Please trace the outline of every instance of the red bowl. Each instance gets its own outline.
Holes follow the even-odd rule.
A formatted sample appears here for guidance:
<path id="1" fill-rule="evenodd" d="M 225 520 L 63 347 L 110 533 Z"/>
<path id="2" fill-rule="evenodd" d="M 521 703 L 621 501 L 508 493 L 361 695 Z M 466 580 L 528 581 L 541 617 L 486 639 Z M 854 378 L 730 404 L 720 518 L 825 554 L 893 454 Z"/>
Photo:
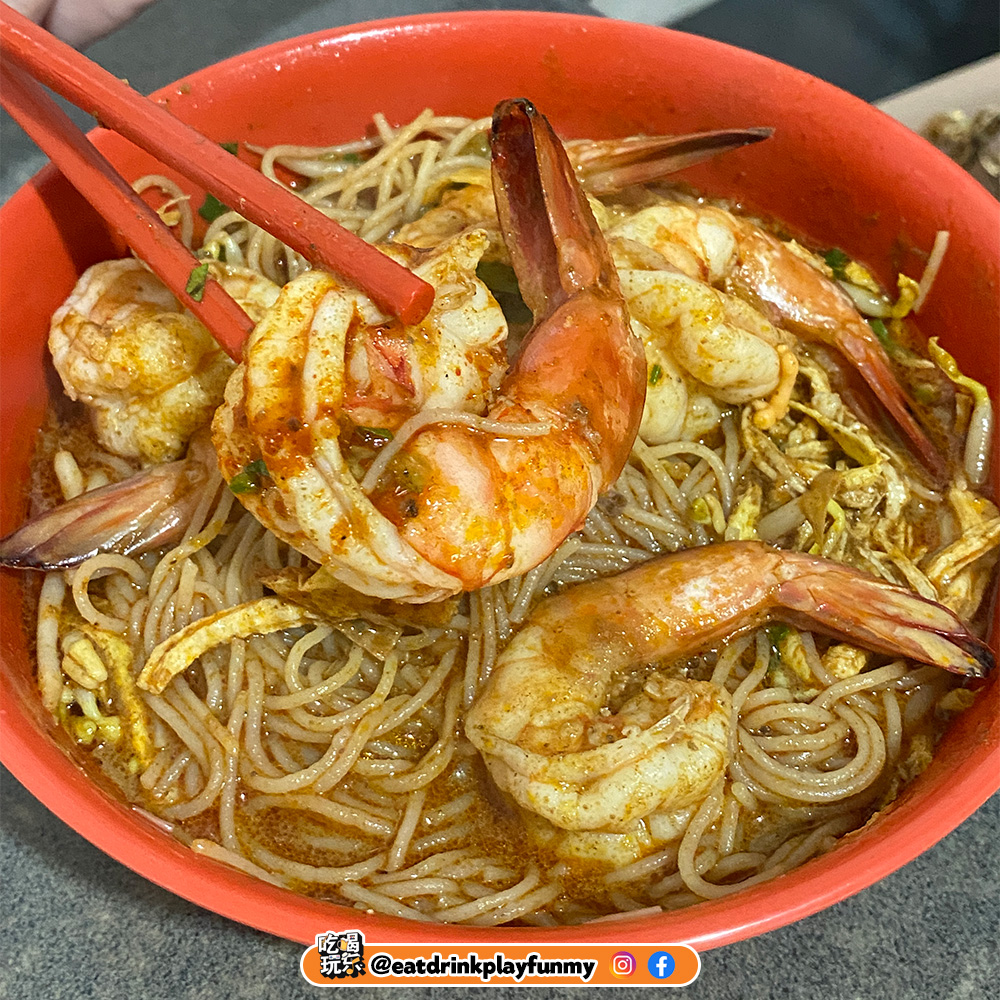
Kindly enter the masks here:
<path id="1" fill-rule="evenodd" d="M 1000 208 L 984 189 L 926 142 L 862 101 L 794 69 L 710 40 L 631 23 L 564 15 L 508 12 L 421 17 L 334 30 L 282 42 L 203 70 L 153 95 L 177 116 L 218 141 L 329 143 L 361 135 L 376 110 L 403 122 L 429 106 L 441 113 L 484 115 L 504 96 L 529 96 L 565 136 L 605 137 L 753 125 L 774 126 L 772 140 L 686 171 L 690 183 L 782 221 L 793 231 L 861 259 L 890 287 L 898 271 L 919 275 L 937 230 L 950 231 L 949 249 L 920 321 L 997 398 L 1000 264 Z M 996 676 L 986 692 L 948 731 L 930 767 L 887 809 L 831 852 L 768 884 L 679 912 L 543 932 L 547 939 L 601 942 L 687 942 L 702 950 L 767 931 L 822 909 L 870 885 L 920 854 L 963 821 L 1000 786 L 1000 719 Z M 192 853 L 107 789 L 86 778 L 70 756 L 68 741 L 41 709 L 32 679 L 30 630 L 25 626 L 21 577 L 1 573 L 3 762 L 36 797 L 92 843 L 152 881 L 219 914 L 304 944 L 343 920 L 343 910 L 267 885 Z M 48 320 L 86 266 L 123 252 L 104 224 L 56 172 L 46 168 L 0 210 L 2 343 L 2 532 L 15 528 L 25 514 L 28 464 L 50 389 L 45 348 Z M 351 910 L 351 922 L 378 942 L 524 942 L 539 939 L 539 929 L 473 929 L 411 923 Z M 114 134 L 100 132 L 95 142 L 129 178 L 149 171 L 151 159 Z"/>

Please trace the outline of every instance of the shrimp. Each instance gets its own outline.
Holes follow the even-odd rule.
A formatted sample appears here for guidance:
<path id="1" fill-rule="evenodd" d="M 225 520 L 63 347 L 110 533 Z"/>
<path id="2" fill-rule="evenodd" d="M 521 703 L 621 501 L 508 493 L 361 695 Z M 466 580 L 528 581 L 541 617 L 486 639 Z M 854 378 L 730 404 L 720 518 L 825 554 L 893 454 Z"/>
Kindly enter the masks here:
<path id="1" fill-rule="evenodd" d="M 494 185 L 500 221 L 526 301 L 537 319 L 483 415 L 466 410 L 405 407 L 406 418 L 359 481 L 351 467 L 353 425 L 344 355 L 352 331 L 364 328 L 364 338 L 379 330 L 399 342 L 422 339 L 422 327 L 401 328 L 331 276 L 310 271 L 291 282 L 247 343 L 244 362 L 228 381 L 225 401 L 214 420 L 213 435 L 223 474 L 230 480 L 250 463 L 260 461 L 268 471 L 259 490 L 240 494 L 240 499 L 266 526 L 305 554 L 328 567 L 339 581 L 373 596 L 423 602 L 515 576 L 538 564 L 582 523 L 601 491 L 614 482 L 627 460 L 641 417 L 646 380 L 643 347 L 631 331 L 613 263 L 563 150 L 546 120 L 526 101 L 506 101 L 497 107 L 492 130 Z M 449 276 L 471 296 L 488 295 L 470 268 Z M 423 322 L 440 323 L 440 311 Z"/>
<path id="2" fill-rule="evenodd" d="M 712 683 L 669 676 L 664 666 L 776 615 L 890 655 L 904 656 L 970 676 L 984 676 L 994 665 L 994 655 L 945 607 L 850 568 L 813 556 L 775 549 L 758 542 L 725 542 L 655 558 L 618 576 L 581 584 L 538 605 L 502 654 L 466 716 L 466 735 L 482 754 L 495 782 L 522 807 L 564 830 L 620 832 L 647 815 L 674 812 L 700 800 L 727 768 L 732 707 L 726 692 Z"/>
<path id="3" fill-rule="evenodd" d="M 482 283 L 474 284 L 475 265 L 484 244 L 484 235 L 476 232 L 459 235 L 448 247 L 429 253 L 395 249 L 396 258 L 409 262 L 424 261 L 415 270 L 433 281 L 438 291 L 433 314 L 419 326 L 421 337 L 372 322 L 369 326 L 354 325 L 346 338 L 344 420 L 352 452 L 365 452 L 367 440 L 380 443 L 410 414 L 424 407 L 474 406 L 482 402 L 505 368 L 505 326 L 502 313 Z M 126 480 L 85 494 L 34 518 L 0 542 L 0 565 L 48 570 L 73 566 L 99 551 L 134 553 L 175 541 L 186 525 L 191 511 L 209 484 L 218 481 L 216 457 L 206 435 L 197 431 L 185 458 L 150 467 Z M 362 296 L 355 304 L 359 311 L 378 312 Z M 317 273 L 302 285 L 325 279 Z"/>
<path id="4" fill-rule="evenodd" d="M 646 397 L 638 435 L 646 444 L 655 445 L 682 440 L 693 440 L 707 433 L 720 424 L 724 412 L 723 405 L 677 364 L 672 353 L 660 337 L 652 330 L 633 317 L 632 322 L 633 331 L 644 344 L 648 371 Z"/>
<path id="5" fill-rule="evenodd" d="M 182 455 L 193 433 L 211 420 L 233 365 L 205 327 L 181 307 L 171 292 L 136 258 L 101 262 L 88 269 L 51 320 L 49 346 L 55 366 L 69 398 L 82 401 L 89 408 L 98 441 L 112 453 L 151 464 L 171 461 Z M 256 321 L 277 298 L 278 287 L 253 271 L 210 263 L 211 273 Z"/>
<path id="6" fill-rule="evenodd" d="M 905 392 L 891 370 L 884 349 L 847 294 L 808 258 L 750 221 L 715 206 L 701 204 L 694 206 L 670 202 L 646 207 L 608 228 L 607 235 L 613 246 L 616 240 L 632 241 L 655 251 L 670 265 L 694 279 L 716 286 L 752 305 L 773 324 L 805 340 L 819 342 L 837 349 L 858 371 L 893 418 L 927 468 L 938 474 L 943 470 L 943 459 L 910 412 Z"/>
<path id="7" fill-rule="evenodd" d="M 480 229 L 488 235 L 489 242 L 484 256 L 486 260 L 506 260 L 507 256 L 499 226 L 489 170 L 465 168 L 461 176 L 462 186 L 444 190 L 435 206 L 416 219 L 401 226 L 394 235 L 394 242 L 420 248 L 430 249 L 470 228 Z"/>

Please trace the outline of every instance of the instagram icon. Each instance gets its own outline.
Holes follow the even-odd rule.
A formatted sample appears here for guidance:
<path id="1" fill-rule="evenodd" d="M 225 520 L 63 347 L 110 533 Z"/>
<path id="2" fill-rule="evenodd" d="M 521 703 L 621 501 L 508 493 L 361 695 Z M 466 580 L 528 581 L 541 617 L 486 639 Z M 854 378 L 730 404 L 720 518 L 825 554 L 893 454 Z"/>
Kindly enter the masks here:
<path id="1" fill-rule="evenodd" d="M 634 957 L 630 952 L 624 951 L 619 951 L 612 956 L 610 965 L 612 974 L 618 977 L 626 977 L 632 975 L 636 967 L 636 961 Z"/>

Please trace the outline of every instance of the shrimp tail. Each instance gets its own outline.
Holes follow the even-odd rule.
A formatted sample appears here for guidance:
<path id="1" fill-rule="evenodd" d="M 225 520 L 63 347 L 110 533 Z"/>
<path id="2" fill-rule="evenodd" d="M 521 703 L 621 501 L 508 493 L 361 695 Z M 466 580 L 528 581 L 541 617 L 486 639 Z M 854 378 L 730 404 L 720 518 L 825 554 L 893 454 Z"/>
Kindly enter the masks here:
<path id="1" fill-rule="evenodd" d="M 943 481 L 946 476 L 946 463 L 938 448 L 933 444 L 910 411 L 906 393 L 890 367 L 883 349 L 874 339 L 849 331 L 841 334 L 836 345 L 862 377 L 892 418 L 926 468 L 939 479 Z"/>
<path id="2" fill-rule="evenodd" d="M 971 633 L 957 616 L 942 605 L 844 566 L 793 553 L 784 553 L 778 574 L 786 577 L 778 585 L 777 604 L 802 619 L 808 625 L 858 645 L 892 655 L 900 655 L 970 677 L 985 677 L 995 668 L 995 656 L 987 645 Z"/>
<path id="3" fill-rule="evenodd" d="M 764 140 L 773 135 L 773 128 L 752 128 L 709 131 L 676 136 L 639 136 L 582 143 L 569 148 L 583 187 L 594 196 L 612 194 L 632 184 L 651 183 L 677 171 L 723 153 Z"/>
<path id="4" fill-rule="evenodd" d="M 493 185 L 498 214 L 522 295 L 536 320 L 502 386 L 500 393 L 543 420 L 550 416 L 555 399 L 561 409 L 560 419 L 583 426 L 602 473 L 601 489 L 611 484 L 622 470 L 639 427 L 645 395 L 646 354 L 640 340 L 632 333 L 613 259 L 564 149 L 546 118 L 528 100 L 501 101 L 494 114 L 492 134 Z"/>
<path id="5" fill-rule="evenodd" d="M 805 339 L 824 343 L 838 350 L 858 372 L 893 419 L 927 469 L 941 481 L 946 477 L 946 461 L 911 413 L 906 394 L 892 370 L 885 351 L 872 329 L 857 312 L 847 295 L 805 260 L 791 253 L 774 237 L 744 222 L 738 229 L 739 264 L 727 280 L 727 289 L 756 307 L 775 323 Z"/>
<path id="6" fill-rule="evenodd" d="M 493 188 L 500 222 L 518 279 L 521 295 L 537 321 L 598 280 L 619 294 L 616 271 L 600 230 L 562 146 L 545 117 L 526 99 L 512 99 L 499 103 L 494 113 L 491 134 Z"/>
<path id="7" fill-rule="evenodd" d="M 210 465 L 190 457 L 143 471 L 125 480 L 87 492 L 33 518 L 0 541 L 0 566 L 45 571 L 68 569 L 99 553 L 137 554 L 155 547 L 170 544 L 181 538 L 212 474 Z"/>

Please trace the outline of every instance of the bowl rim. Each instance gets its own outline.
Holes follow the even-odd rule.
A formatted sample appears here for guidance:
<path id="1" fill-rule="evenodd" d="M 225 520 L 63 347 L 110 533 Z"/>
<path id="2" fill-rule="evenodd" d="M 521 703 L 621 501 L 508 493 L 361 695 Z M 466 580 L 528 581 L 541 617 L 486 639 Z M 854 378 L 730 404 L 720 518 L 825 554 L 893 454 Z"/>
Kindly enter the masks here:
<path id="1" fill-rule="evenodd" d="M 531 942 L 542 936 L 536 928 L 476 928 L 444 924 L 418 924 L 395 917 L 363 915 L 357 911 L 309 899 L 260 881 L 206 857 L 200 857 L 167 836 L 141 810 L 110 798 L 92 782 L 77 780 L 81 770 L 49 739 L 39 739 L 36 724 L 14 701 L 4 685 L 0 713 L 3 724 L 0 759 L 37 799 L 100 850 L 167 890 L 223 916 L 284 938 L 311 945 L 315 934 L 337 923 L 363 922 L 375 926 L 379 942 Z M 879 817 L 882 846 L 873 858 L 867 845 L 848 834 L 837 848 L 784 875 L 730 897 L 701 903 L 682 911 L 544 930 L 546 941 L 638 942 L 672 940 L 705 950 L 771 930 L 810 915 L 869 886 L 922 853 L 969 817 L 1000 785 L 1000 712 L 993 713 L 991 726 L 980 734 L 989 751 L 955 775 L 940 773 L 918 824 L 903 807 L 913 797 L 909 790 Z M 867 103 L 801 71 L 756 54 L 718 42 L 664 28 L 583 15 L 533 11 L 468 11 L 376 20 L 327 29 L 276 42 L 223 59 L 156 90 L 150 97 L 163 101 L 186 85 L 247 64 L 261 65 L 304 45 L 326 46 L 365 42 L 386 34 L 435 31 L 492 23 L 531 22 L 537 31 L 555 22 L 582 30 L 615 30 L 687 37 L 708 51 L 739 53 L 740 58 L 775 66 L 785 78 L 807 80 L 881 115 L 885 128 L 896 128 L 907 142 L 926 142 Z M 50 164 L 11 197 L 0 213 L 56 172 Z M 995 677 L 990 697 L 996 701 L 1000 691 Z M 953 164 L 957 178 L 975 183 Z"/>

